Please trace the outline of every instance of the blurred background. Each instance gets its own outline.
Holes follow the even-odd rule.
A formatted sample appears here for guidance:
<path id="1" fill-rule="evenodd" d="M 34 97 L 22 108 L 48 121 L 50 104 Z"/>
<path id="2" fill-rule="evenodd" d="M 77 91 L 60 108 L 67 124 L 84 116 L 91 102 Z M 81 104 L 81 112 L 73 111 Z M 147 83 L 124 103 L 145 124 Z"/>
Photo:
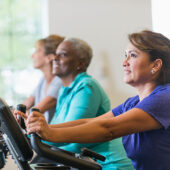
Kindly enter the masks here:
<path id="1" fill-rule="evenodd" d="M 31 93 L 41 77 L 41 72 L 33 69 L 32 65 L 31 54 L 33 53 L 35 41 L 48 35 L 54 33 L 68 37 L 78 37 L 87 41 L 92 47 L 94 54 L 88 73 L 98 80 L 104 88 L 109 96 L 113 107 L 119 104 L 126 99 L 126 98 L 135 94 L 134 90 L 130 87 L 122 82 L 123 75 L 122 62 L 124 58 L 124 51 L 128 42 L 127 41 L 127 35 L 135 31 L 140 31 L 144 29 L 149 29 L 160 32 L 170 37 L 170 24 L 168 27 L 168 15 L 169 0 L 160 1 L 162 0 L 125 0 L 56 0 L 1 0 L 0 1 L 0 75 L 0 97 L 4 98 L 9 105 L 16 105 L 22 101 Z"/>
<path id="2" fill-rule="evenodd" d="M 85 0 L 4 0 L 0 0 L 0 97 L 4 98 L 9 105 L 15 105 L 23 101 L 34 89 L 42 75 L 40 71 L 33 69 L 32 64 L 31 55 L 34 50 L 34 45 L 37 39 L 41 38 L 54 33 L 68 37 L 75 37 L 82 38 L 90 44 L 94 52 L 93 59 L 88 72 L 90 74 L 99 81 L 106 91 L 110 98 L 112 107 L 116 106 L 122 102 L 128 97 L 135 95 L 135 90 L 123 83 L 122 79 L 123 75 L 122 62 L 124 58 L 125 49 L 128 42 L 127 37 L 128 34 L 136 31 L 140 31 L 144 29 L 148 29 L 162 33 L 170 38 L 170 25 L 169 18 L 170 12 L 169 8 L 170 4 L 170 0 Z M 7 170 L 14 169 L 13 162 L 9 162 L 4 169 Z"/>

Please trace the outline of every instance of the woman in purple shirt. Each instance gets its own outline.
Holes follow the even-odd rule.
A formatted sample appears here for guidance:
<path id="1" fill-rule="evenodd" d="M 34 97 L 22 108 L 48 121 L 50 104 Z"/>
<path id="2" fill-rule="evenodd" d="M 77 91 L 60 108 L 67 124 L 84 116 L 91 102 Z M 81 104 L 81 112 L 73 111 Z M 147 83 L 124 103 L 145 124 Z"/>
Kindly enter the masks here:
<path id="1" fill-rule="evenodd" d="M 129 39 L 130 43 L 127 47 L 125 54 L 125 58 L 123 62 L 124 76 L 124 82 L 134 87 L 137 91 L 137 96 L 128 99 L 122 104 L 103 115 L 96 118 L 88 119 L 82 119 L 78 120 L 55 125 L 48 125 L 43 117 L 37 112 L 33 112 L 27 119 L 27 127 L 28 133 L 35 132 L 44 139 L 48 141 L 61 143 L 60 142 L 88 143 L 108 141 L 118 137 L 123 136 L 123 143 L 128 156 L 132 161 L 134 168 L 138 170 L 165 170 L 170 169 L 170 89 L 170 40 L 161 34 L 146 30 L 138 33 L 129 34 Z"/>

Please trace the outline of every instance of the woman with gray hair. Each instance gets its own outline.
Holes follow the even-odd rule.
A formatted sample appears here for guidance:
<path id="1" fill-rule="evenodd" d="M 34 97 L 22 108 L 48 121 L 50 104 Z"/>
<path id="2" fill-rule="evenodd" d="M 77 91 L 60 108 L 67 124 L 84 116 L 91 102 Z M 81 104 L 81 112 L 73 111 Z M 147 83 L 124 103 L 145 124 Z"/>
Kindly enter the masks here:
<path id="1" fill-rule="evenodd" d="M 96 80 L 86 73 L 86 71 L 90 63 L 92 56 L 92 50 L 90 46 L 84 41 L 76 38 L 71 38 L 63 41 L 58 47 L 53 62 L 53 73 L 61 78 L 63 85 L 59 92 L 55 115 L 54 115 L 52 120 L 49 126 L 53 128 L 59 128 L 63 127 L 67 129 L 68 127 L 75 126 L 68 122 L 79 119 L 89 118 L 93 118 L 101 115 L 110 110 L 110 103 L 108 97 L 102 88 Z M 105 156 L 106 158 L 105 162 L 100 162 L 104 169 L 124 169 L 129 170 L 133 169 L 132 165 L 130 161 L 127 157 L 125 151 L 123 147 L 121 138 L 119 138 L 114 140 L 106 142 L 98 143 L 83 144 L 77 143 L 59 143 L 45 142 L 47 143 L 61 148 L 62 149 L 69 151 L 80 153 L 81 148 L 86 147 L 96 152 Z M 42 115 L 38 118 L 45 121 Z"/>

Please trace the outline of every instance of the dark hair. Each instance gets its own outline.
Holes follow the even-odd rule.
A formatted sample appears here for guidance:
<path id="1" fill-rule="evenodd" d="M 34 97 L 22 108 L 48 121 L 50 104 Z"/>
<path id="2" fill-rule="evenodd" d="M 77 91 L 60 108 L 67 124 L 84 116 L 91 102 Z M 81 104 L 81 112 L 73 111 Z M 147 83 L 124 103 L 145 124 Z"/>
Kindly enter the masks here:
<path id="1" fill-rule="evenodd" d="M 170 83 L 170 40 L 162 34 L 154 32 L 147 30 L 146 30 L 136 33 L 129 34 L 128 39 L 129 37 L 129 40 L 134 46 L 140 50 L 145 52 L 149 54 L 151 62 L 157 59 L 161 59 L 163 64 L 162 65 L 162 69 L 161 67 L 160 73 L 156 81 L 157 84 L 166 84 Z"/>
<path id="2" fill-rule="evenodd" d="M 38 40 L 37 42 L 43 45 L 45 50 L 45 55 L 52 54 L 56 54 L 56 50 L 58 46 L 64 39 L 64 37 L 57 35 L 53 34 L 51 35 L 50 35 L 46 38 Z"/>

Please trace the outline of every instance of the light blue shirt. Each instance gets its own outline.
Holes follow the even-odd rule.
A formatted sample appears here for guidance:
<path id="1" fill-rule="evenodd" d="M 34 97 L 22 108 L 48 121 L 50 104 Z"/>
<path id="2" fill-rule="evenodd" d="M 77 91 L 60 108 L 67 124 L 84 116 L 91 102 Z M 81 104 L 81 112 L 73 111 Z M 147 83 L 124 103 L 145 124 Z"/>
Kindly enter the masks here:
<path id="1" fill-rule="evenodd" d="M 46 88 L 46 81 L 44 77 L 42 78 L 32 94 L 33 97 L 35 98 L 34 105 L 36 105 L 42 101 L 46 96 L 49 96 L 53 98 L 57 99 L 58 94 L 59 90 L 62 85 L 62 82 L 60 78 L 56 76 L 55 76 L 49 85 L 47 91 Z M 53 107 L 51 108 L 43 113 L 43 114 L 45 118 L 48 123 L 50 122 L 55 112 L 55 107 Z"/>
<path id="2" fill-rule="evenodd" d="M 99 83 L 86 73 L 85 72 L 79 74 L 70 85 L 71 86 L 66 87 L 62 86 L 59 92 L 55 115 L 49 124 L 56 124 L 70 121 L 85 118 L 91 118 L 96 117 L 105 113 L 110 110 L 110 102 L 106 94 L 103 89 L 99 84 Z M 117 167 L 121 168 L 128 170 L 133 169 L 131 163 L 127 158 L 122 144 L 121 138 L 112 141 L 100 143 L 87 144 L 71 143 L 57 143 L 45 142 L 51 145 L 59 147 L 62 149 L 74 152 L 79 153 L 81 148 L 86 147 L 102 155 L 106 156 L 106 162 L 99 162 L 103 165 L 103 169 L 117 169 Z"/>

